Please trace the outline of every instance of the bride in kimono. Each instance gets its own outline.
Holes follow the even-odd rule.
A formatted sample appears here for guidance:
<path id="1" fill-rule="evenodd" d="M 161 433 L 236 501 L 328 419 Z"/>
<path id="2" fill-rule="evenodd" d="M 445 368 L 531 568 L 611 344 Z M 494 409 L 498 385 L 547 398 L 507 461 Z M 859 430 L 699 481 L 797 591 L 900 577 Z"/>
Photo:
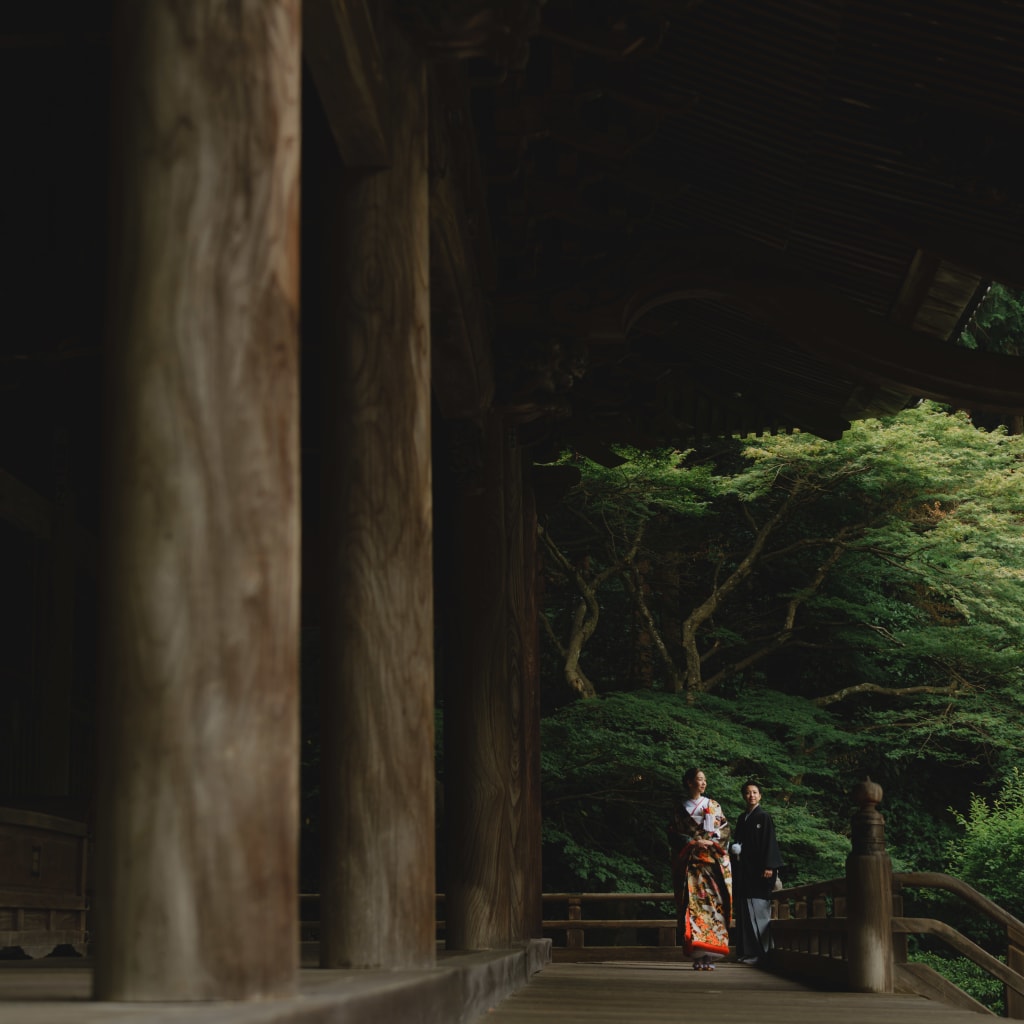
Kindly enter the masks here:
<path id="1" fill-rule="evenodd" d="M 693 767 L 683 776 L 687 795 L 676 805 L 673 819 L 667 828 L 672 854 L 672 879 L 679 919 L 680 936 L 685 955 L 692 960 L 695 970 L 714 970 L 714 961 L 729 955 L 729 926 L 732 912 L 731 869 L 728 853 L 730 827 L 719 804 L 705 795 L 706 777 L 702 770 Z"/>

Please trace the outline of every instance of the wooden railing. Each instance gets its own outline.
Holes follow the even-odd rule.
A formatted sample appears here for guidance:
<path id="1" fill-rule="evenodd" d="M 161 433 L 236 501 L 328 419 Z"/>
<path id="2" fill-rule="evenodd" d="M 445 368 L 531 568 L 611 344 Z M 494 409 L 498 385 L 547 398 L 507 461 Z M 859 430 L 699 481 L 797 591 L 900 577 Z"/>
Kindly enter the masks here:
<path id="1" fill-rule="evenodd" d="M 545 909 L 544 934 L 554 939 L 552 954 L 554 961 L 566 959 L 580 960 L 592 956 L 604 959 L 669 959 L 678 954 L 676 917 L 673 909 L 671 916 L 649 917 L 609 917 L 605 912 L 596 917 L 584 916 L 584 906 L 597 904 L 603 909 L 610 904 L 674 904 L 674 893 L 547 893 L 542 896 Z M 650 944 L 624 940 L 623 931 L 653 931 L 658 942 Z M 548 909 L 552 904 L 565 906 L 565 918 L 550 917 Z M 587 941 L 587 933 L 600 933 L 605 941 L 598 945 Z M 609 933 L 614 941 L 608 943 Z M 564 945 L 559 941 L 564 934 Z"/>
<path id="2" fill-rule="evenodd" d="M 765 966 L 817 983 L 858 992 L 909 991 L 979 1011 L 986 1009 L 923 964 L 908 962 L 906 935 L 915 934 L 936 936 L 1003 983 L 1007 1016 L 1024 1020 L 1024 924 L 961 880 L 944 874 L 916 872 L 893 873 L 884 842 L 884 819 L 876 808 L 882 797 L 881 787 L 867 780 L 854 789 L 853 797 L 859 808 L 852 821 L 852 849 L 846 863 L 847 876 L 781 890 L 772 894 L 772 954 Z M 679 959 L 675 913 L 663 908 L 674 903 L 673 893 L 543 893 L 545 913 L 543 932 L 554 939 L 554 959 L 624 959 Z M 935 919 L 903 917 L 903 887 L 939 888 L 954 894 L 1004 928 L 1007 936 L 1006 964 L 948 925 Z M 584 916 L 584 905 L 661 904 L 663 916 Z M 316 937 L 319 896 L 310 894 L 300 897 L 303 938 Z M 639 946 L 636 935 L 624 943 L 623 931 L 656 933 L 657 945 Z M 443 940 L 445 927 L 443 894 L 438 894 L 437 936 Z M 565 906 L 564 917 L 547 916 L 548 906 Z M 606 941 L 596 946 L 586 940 L 593 932 Z M 607 944 L 610 933 L 616 944 Z"/>
<path id="3" fill-rule="evenodd" d="M 638 959 L 671 958 L 673 951 L 678 954 L 676 917 L 673 909 L 658 916 L 608 916 L 607 912 L 590 915 L 597 907 L 604 911 L 611 905 L 674 904 L 674 894 L 670 892 L 644 893 L 546 893 L 542 895 L 545 916 L 542 925 L 544 935 L 553 939 L 553 959 L 600 957 L 604 959 Z M 300 894 L 300 932 L 304 941 L 316 941 L 319 930 L 319 893 Z M 437 893 L 437 938 L 443 940 L 445 931 L 444 909 L 445 895 Z M 636 937 L 622 935 L 632 931 L 651 932 L 656 941 L 650 944 L 638 942 Z M 593 943 L 594 937 L 603 940 L 598 944 Z M 561 916 L 553 916 L 561 909 Z"/>
<path id="4" fill-rule="evenodd" d="M 930 935 L 940 939 L 961 955 L 965 956 L 1003 984 L 1007 1017 L 1024 1020 L 1024 924 L 963 881 L 947 874 L 927 872 L 898 872 L 892 874 L 892 914 L 893 962 L 898 984 L 915 989 L 914 971 L 900 969 L 908 965 L 907 934 Z M 774 946 L 773 965 L 781 971 L 841 988 L 848 987 L 848 947 L 850 924 L 847 914 L 847 879 L 841 878 L 782 890 L 773 894 L 772 934 Z M 952 893 L 1006 930 L 1006 963 L 990 954 L 955 928 L 937 919 L 903 916 L 903 888 L 936 888 Z M 929 987 L 937 991 L 943 983 L 932 980 Z M 972 1005 L 966 995 L 960 1004 Z"/>
<path id="5" fill-rule="evenodd" d="M 772 917 L 773 963 L 787 974 L 810 975 L 822 982 L 844 987 L 847 975 L 846 878 L 838 878 L 817 883 L 779 890 L 772 894 Z"/>
<path id="6" fill-rule="evenodd" d="M 1003 984 L 1007 1017 L 1024 1020 L 1024 923 L 961 880 L 945 874 L 928 872 L 900 872 L 894 874 L 894 905 L 893 928 L 894 936 L 899 936 L 895 950 L 898 964 L 907 961 L 905 938 L 906 934 L 928 934 L 941 939 L 963 956 L 967 957 Z M 1002 927 L 1006 935 L 1006 964 L 993 956 L 946 923 L 931 918 L 908 918 L 902 916 L 902 891 L 904 887 L 921 888 L 938 888 L 956 895 L 971 907 Z"/>
<path id="7" fill-rule="evenodd" d="M 913 991 L 975 1009 L 982 1008 L 922 965 L 908 963 L 906 935 L 934 935 L 1004 984 L 1007 1017 L 1024 1020 L 1024 924 L 958 878 L 939 873 L 905 872 L 888 874 L 892 912 L 888 922 L 892 945 L 892 965 L 896 990 Z M 619 959 L 680 960 L 672 892 L 648 893 L 544 893 L 543 933 L 553 939 L 553 960 Z M 851 918 L 847 916 L 849 879 L 843 877 L 780 890 L 772 894 L 772 953 L 769 965 L 782 973 L 839 989 L 857 987 L 851 980 L 850 964 Z M 934 919 L 903 916 L 903 888 L 933 888 L 950 892 L 1006 930 L 1007 963 L 993 956 L 949 925 Z M 303 939 L 316 939 L 319 911 L 319 894 L 302 894 L 300 901 Z M 437 895 L 437 939 L 445 937 L 444 894 Z M 642 909 L 642 903 L 660 909 L 662 914 L 640 917 L 623 911 L 624 905 Z M 617 916 L 607 914 L 615 906 Z M 656 941 L 644 944 L 646 936 Z"/>

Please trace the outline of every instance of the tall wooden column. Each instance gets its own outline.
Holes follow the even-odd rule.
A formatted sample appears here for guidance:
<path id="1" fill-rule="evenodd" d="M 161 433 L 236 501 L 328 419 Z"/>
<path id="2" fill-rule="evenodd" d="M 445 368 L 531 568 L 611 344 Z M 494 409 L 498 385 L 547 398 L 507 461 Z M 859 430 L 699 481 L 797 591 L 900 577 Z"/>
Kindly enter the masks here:
<path id="1" fill-rule="evenodd" d="M 424 967 L 435 962 L 435 907 L 432 534 L 427 136 L 425 64 L 380 5 L 375 30 L 388 80 L 390 169 L 374 173 L 351 172 L 340 187 L 331 233 L 337 274 L 325 334 L 323 495 L 323 716 L 321 724 L 321 964 L 326 967 Z"/>
<path id="2" fill-rule="evenodd" d="M 460 575 L 450 643 L 460 654 L 452 659 L 445 706 L 447 893 L 445 912 L 447 945 L 457 949 L 508 948 L 511 944 L 539 934 L 539 871 L 534 866 L 533 852 L 539 853 L 539 829 L 532 820 L 537 807 L 533 690 L 525 684 L 535 656 L 524 625 L 533 601 L 525 576 L 521 453 L 515 448 L 514 433 L 506 430 L 499 416 L 492 414 L 484 422 L 482 487 L 462 494 L 455 533 L 459 540 Z"/>
<path id="3" fill-rule="evenodd" d="M 113 214 L 104 549 L 96 899 L 96 998 L 125 1001 L 243 999 L 290 994 L 297 974 L 298 692 L 298 412 L 297 357 L 300 41 L 298 0 L 246 0 L 227 6 L 217 0 L 122 0 L 116 19 Z"/>

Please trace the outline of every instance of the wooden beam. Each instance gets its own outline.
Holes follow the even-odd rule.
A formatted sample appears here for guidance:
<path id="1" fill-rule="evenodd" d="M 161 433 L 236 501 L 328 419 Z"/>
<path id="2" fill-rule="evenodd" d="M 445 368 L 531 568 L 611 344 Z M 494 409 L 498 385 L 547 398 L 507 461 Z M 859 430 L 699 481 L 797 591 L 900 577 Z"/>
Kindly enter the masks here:
<path id="1" fill-rule="evenodd" d="M 893 306 L 891 315 L 894 322 L 907 326 L 912 325 L 919 311 L 924 304 L 942 261 L 938 256 L 917 249 L 899 294 Z"/>
<path id="2" fill-rule="evenodd" d="M 366 0 L 303 0 L 303 54 L 311 73 L 343 162 L 350 168 L 381 168 L 390 165 L 391 157 L 388 135 L 388 107 L 381 54 Z"/>
<path id="3" fill-rule="evenodd" d="M 1017 241 L 996 237 L 976 227 L 967 230 L 946 224 L 939 227 L 915 223 L 909 220 L 895 218 L 883 225 L 887 234 L 907 241 L 926 252 L 933 253 L 945 260 L 972 271 L 983 278 L 996 281 L 1010 288 L 1024 288 L 1024 253 Z"/>
<path id="4" fill-rule="evenodd" d="M 796 345 L 879 386 L 903 390 L 911 394 L 967 408 L 1006 413 L 1024 413 L 1024 358 L 972 351 L 873 316 L 857 304 L 845 298 L 800 285 L 737 285 L 733 291 L 737 298 L 750 304 Z"/>
<path id="5" fill-rule="evenodd" d="M 652 274 L 650 264 L 639 264 L 613 295 L 602 303 L 553 310 L 554 321 L 574 322 L 587 339 L 624 340 L 646 312 L 668 303 L 708 298 L 738 304 L 781 334 L 790 344 L 838 367 L 858 381 L 967 408 L 1014 414 L 1024 412 L 1024 358 L 972 351 L 872 314 L 854 301 L 807 281 L 793 280 L 778 272 L 739 265 L 732 267 L 694 258 Z"/>

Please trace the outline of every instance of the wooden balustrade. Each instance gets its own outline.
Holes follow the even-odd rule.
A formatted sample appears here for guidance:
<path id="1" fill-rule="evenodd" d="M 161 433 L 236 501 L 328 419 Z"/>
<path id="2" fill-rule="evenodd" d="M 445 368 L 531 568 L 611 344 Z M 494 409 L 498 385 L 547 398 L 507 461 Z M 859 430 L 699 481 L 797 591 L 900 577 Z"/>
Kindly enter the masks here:
<path id="1" fill-rule="evenodd" d="M 1006 1014 L 1010 1019 L 1024 1019 L 1024 923 L 961 880 L 945 874 L 932 872 L 902 872 L 894 874 L 894 904 L 893 933 L 903 940 L 897 955 L 897 963 L 906 962 L 905 935 L 910 934 L 928 934 L 939 938 L 1003 983 Z M 954 894 L 974 909 L 998 924 L 1005 930 L 1007 947 L 1006 963 L 992 956 L 947 924 L 933 919 L 902 917 L 902 892 L 903 888 L 937 888 Z"/>
<path id="2" fill-rule="evenodd" d="M 677 943 L 677 922 L 674 910 L 674 894 L 670 892 L 644 893 L 545 893 L 542 897 L 546 913 L 542 924 L 544 935 L 553 939 L 553 960 L 596 958 L 605 959 L 671 959 L 682 954 Z M 673 904 L 672 909 L 659 916 L 585 916 L 584 909 L 592 910 L 595 905 L 606 907 L 611 904 L 645 904 Z M 319 894 L 306 893 L 299 896 L 300 929 L 304 942 L 319 939 Z M 437 893 L 437 940 L 444 940 L 446 929 L 444 914 L 445 894 Z M 644 944 L 622 932 L 656 931 L 656 943 Z M 561 907 L 566 908 L 563 917 L 551 916 L 546 909 Z M 614 943 L 607 943 L 608 933 L 613 933 Z M 602 942 L 594 943 L 595 936 Z"/>
<path id="3" fill-rule="evenodd" d="M 772 912 L 773 964 L 785 973 L 804 976 L 810 975 L 824 982 L 838 984 L 845 981 L 847 969 L 846 879 L 838 878 L 821 882 L 780 890 L 772 894 Z"/>
<path id="4" fill-rule="evenodd" d="M 566 918 L 551 918 L 546 911 L 543 923 L 544 934 L 553 938 L 553 957 L 554 961 L 586 959 L 590 956 L 603 959 L 673 959 L 682 954 L 677 943 L 677 922 L 674 910 L 674 893 L 545 893 L 542 898 L 546 908 L 555 903 L 566 906 Z M 671 916 L 651 917 L 618 916 L 585 917 L 583 912 L 585 904 L 634 903 L 673 904 Z M 624 940 L 623 931 L 632 932 L 637 930 L 657 932 L 657 942 L 653 944 Z M 587 942 L 587 934 L 606 933 L 600 937 L 607 941 L 609 931 L 615 941 Z M 564 947 L 559 941 L 563 932 L 565 937 Z"/>
<path id="5" fill-rule="evenodd" d="M 893 966 L 897 976 L 896 989 L 942 998 L 974 1010 L 979 1006 L 967 997 L 959 995 L 922 965 L 908 963 L 907 936 L 913 934 L 934 936 L 1003 983 L 1008 1018 L 1024 1020 L 1024 924 L 962 881 L 946 874 L 927 872 L 899 872 L 893 874 L 891 927 L 893 943 Z M 848 988 L 848 938 L 852 924 L 846 913 L 846 878 L 837 879 L 781 890 L 773 894 L 772 933 L 774 946 L 772 964 L 780 972 L 841 988 Z M 951 926 L 935 919 L 903 916 L 903 888 L 937 888 L 952 893 L 1006 930 L 1007 963 L 993 956 Z"/>

